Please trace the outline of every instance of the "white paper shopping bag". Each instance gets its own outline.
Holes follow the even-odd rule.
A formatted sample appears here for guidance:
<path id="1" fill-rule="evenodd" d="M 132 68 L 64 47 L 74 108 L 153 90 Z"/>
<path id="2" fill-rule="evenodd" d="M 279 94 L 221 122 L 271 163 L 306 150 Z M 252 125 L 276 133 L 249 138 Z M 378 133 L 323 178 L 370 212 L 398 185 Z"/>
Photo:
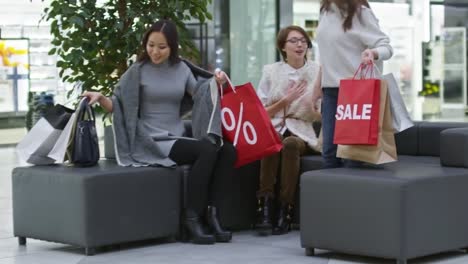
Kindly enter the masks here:
<path id="1" fill-rule="evenodd" d="M 38 121 L 18 144 L 16 148 L 18 154 L 21 159 L 31 164 L 40 165 L 51 164 L 55 162 L 55 160 L 47 156 L 53 148 L 70 118 L 73 112 L 74 111 L 61 105 L 56 105 L 51 109 Z"/>
<path id="2" fill-rule="evenodd" d="M 391 72 L 390 74 L 386 74 L 381 77 L 387 81 L 389 97 L 390 97 L 390 108 L 392 112 L 392 116 L 393 118 L 392 122 L 393 128 L 397 131 L 395 132 L 400 132 L 409 128 L 414 125 L 410 117 L 400 92 L 400 89 L 394 76 Z"/>
<path id="3" fill-rule="evenodd" d="M 63 163 L 65 159 L 65 156 L 69 140 L 72 133 L 72 129 L 76 119 L 76 113 L 73 113 L 64 129 L 63 130 L 60 135 L 52 149 L 48 154 L 47 156 L 50 158 L 54 159 L 57 163 Z"/>

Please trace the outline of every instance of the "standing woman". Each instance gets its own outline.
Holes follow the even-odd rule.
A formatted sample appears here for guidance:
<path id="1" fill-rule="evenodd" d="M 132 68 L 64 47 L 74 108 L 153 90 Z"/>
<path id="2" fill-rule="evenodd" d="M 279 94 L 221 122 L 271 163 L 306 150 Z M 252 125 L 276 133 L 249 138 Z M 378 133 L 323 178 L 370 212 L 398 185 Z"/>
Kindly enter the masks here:
<path id="1" fill-rule="evenodd" d="M 267 157 L 261 161 L 260 186 L 257 194 L 258 200 L 257 219 L 255 225 L 259 232 L 264 235 L 271 232 L 275 235 L 287 233 L 290 229 L 300 166 L 300 157 L 313 149 L 318 150 L 318 141 L 312 123 L 320 119 L 320 115 L 315 112 L 311 103 L 314 86 L 320 86 L 319 81 L 320 68 L 317 63 L 307 60 L 307 52 L 312 45 L 309 37 L 301 27 L 295 26 L 287 26 L 278 33 L 276 45 L 284 60 L 264 66 L 263 74 L 258 87 L 258 95 L 271 119 L 276 130 L 282 139 L 283 148 L 281 152 Z M 276 198 L 277 202 L 277 211 L 275 216 L 272 215 L 272 201 Z M 275 198 L 275 189 L 279 189 L 279 196 Z M 280 170 L 279 182 L 275 181 Z"/>
<path id="2" fill-rule="evenodd" d="M 319 98 L 323 97 L 322 104 L 322 124 L 323 146 L 322 154 L 324 161 L 324 168 L 334 168 L 343 166 L 341 159 L 336 157 L 337 147 L 333 142 L 335 127 L 335 118 L 340 80 L 352 77 L 360 63 L 367 64 L 374 62 L 382 73 L 383 61 L 391 58 L 393 51 L 388 36 L 381 31 L 377 19 L 371 9 L 367 0 L 322 0 L 320 10 L 320 16 L 316 39 L 319 47 L 319 55 L 322 71 L 321 89 L 314 90 L 314 106 Z"/>
<path id="3" fill-rule="evenodd" d="M 222 229 L 218 220 L 213 203 L 223 195 L 217 188 L 221 182 L 231 176 L 232 168 L 236 158 L 235 150 L 232 144 L 225 142 L 221 148 L 212 142 L 213 137 L 209 137 L 199 140 L 185 137 L 186 133 L 180 111 L 182 99 L 186 93 L 193 96 L 197 88 L 197 82 L 188 66 L 179 58 L 178 53 L 179 46 L 176 25 L 168 20 L 160 20 L 154 24 L 147 30 L 142 39 L 142 52 L 135 63 L 122 76 L 110 99 L 97 92 L 86 92 L 82 94 L 90 99 L 90 104 L 97 102 L 107 111 L 113 113 L 113 122 L 116 144 L 116 155 L 119 165 L 128 166 L 149 166 L 154 165 L 168 167 L 185 164 L 191 164 L 187 186 L 187 202 L 183 220 L 184 227 L 195 244 L 211 244 L 215 242 L 229 242 L 231 238 L 231 233 Z M 221 85 L 225 80 L 225 74 L 221 72 L 216 74 L 216 79 Z M 206 233 L 204 222 L 211 231 Z"/>

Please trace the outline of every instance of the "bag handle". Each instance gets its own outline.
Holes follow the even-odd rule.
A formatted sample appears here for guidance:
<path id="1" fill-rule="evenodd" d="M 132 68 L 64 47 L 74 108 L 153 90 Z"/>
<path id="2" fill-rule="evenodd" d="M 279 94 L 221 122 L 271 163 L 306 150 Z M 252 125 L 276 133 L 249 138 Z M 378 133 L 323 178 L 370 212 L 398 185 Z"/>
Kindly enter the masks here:
<path id="1" fill-rule="evenodd" d="M 80 102 L 79 104 L 78 111 L 79 116 L 77 117 L 79 121 L 80 120 L 84 120 L 85 113 L 88 113 L 89 118 L 90 116 L 91 121 L 95 122 L 95 113 L 91 106 L 89 106 L 89 100 L 87 97 L 83 97 Z"/>
<path id="2" fill-rule="evenodd" d="M 231 88 L 234 93 L 236 93 L 236 89 L 234 85 L 232 83 L 230 79 L 227 75 L 228 74 L 225 74 L 228 86 Z M 223 95 L 223 89 L 222 85 L 217 84 L 220 91 L 220 96 L 222 99 Z M 218 69 L 217 69 L 215 70 L 215 74 L 216 74 L 221 71 Z M 214 76 L 213 78 L 215 78 Z"/>
<path id="3" fill-rule="evenodd" d="M 355 77 L 360 73 L 360 75 L 359 79 L 369 79 L 375 76 L 374 71 L 375 68 L 376 70 L 379 74 L 381 76 L 380 70 L 378 68 L 373 61 L 372 63 L 364 64 L 366 63 L 361 63 L 358 68 L 355 72 L 353 76 L 353 80 L 358 78 Z M 365 78 L 368 77 L 370 78 Z M 370 72 L 370 76 L 369 74 Z"/>
<path id="4" fill-rule="evenodd" d="M 373 67 L 376 71 L 378 75 L 378 76 L 382 77 L 383 75 L 377 66 L 374 62 L 375 61 L 372 61 Z"/>

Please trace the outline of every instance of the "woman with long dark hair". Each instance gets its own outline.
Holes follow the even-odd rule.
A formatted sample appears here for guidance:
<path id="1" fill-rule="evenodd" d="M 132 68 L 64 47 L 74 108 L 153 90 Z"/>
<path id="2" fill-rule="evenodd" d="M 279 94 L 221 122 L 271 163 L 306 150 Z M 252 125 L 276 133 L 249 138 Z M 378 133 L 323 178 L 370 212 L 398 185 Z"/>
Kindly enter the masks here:
<path id="1" fill-rule="evenodd" d="M 89 97 L 91 104 L 97 102 L 106 110 L 113 113 L 113 122 L 116 144 L 116 156 L 119 164 L 125 166 L 149 166 L 154 165 L 168 167 L 185 164 L 191 164 L 187 186 L 186 208 L 183 213 L 183 225 L 193 242 L 199 244 L 211 244 L 215 242 L 230 242 L 231 233 L 222 229 L 217 217 L 216 209 L 212 204 L 224 194 L 217 187 L 231 176 L 236 155 L 233 145 L 227 142 L 220 146 L 218 137 L 209 137 L 199 140 L 187 138 L 180 111 L 183 98 L 185 94 L 193 95 L 197 88 L 197 81 L 186 63 L 182 62 L 178 54 L 179 44 L 176 25 L 168 20 L 161 20 L 151 25 L 142 38 L 142 52 L 138 57 L 138 61 L 129 67 L 120 80 L 111 99 L 97 92 L 86 92 L 82 95 Z M 226 76 L 222 71 L 214 75 L 220 85 L 225 82 Z M 211 229 L 207 233 L 204 229 Z"/>
<path id="2" fill-rule="evenodd" d="M 336 157 L 337 147 L 333 142 L 338 93 L 340 80 L 352 77 L 354 73 L 361 63 L 368 65 L 374 62 L 382 73 L 383 61 L 389 59 L 393 53 L 389 38 L 380 28 L 377 19 L 371 9 L 367 0 L 321 0 L 320 15 L 316 38 L 318 45 L 320 62 L 322 70 L 321 88 L 314 90 L 314 102 L 323 97 L 321 110 L 322 114 L 322 126 L 323 144 L 322 155 L 324 159 L 324 168 L 333 168 L 343 166 L 342 160 Z"/>

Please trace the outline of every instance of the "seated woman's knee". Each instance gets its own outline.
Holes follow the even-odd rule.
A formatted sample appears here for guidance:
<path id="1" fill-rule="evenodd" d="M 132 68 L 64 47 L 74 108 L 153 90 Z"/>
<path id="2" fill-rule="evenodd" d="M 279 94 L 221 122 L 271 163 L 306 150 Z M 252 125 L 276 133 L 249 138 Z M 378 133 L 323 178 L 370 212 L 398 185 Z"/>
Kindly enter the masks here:
<path id="1" fill-rule="evenodd" d="M 291 136 L 284 138 L 282 142 L 283 146 L 282 151 L 285 152 L 297 151 L 299 147 L 298 142 L 299 138 L 294 136 Z"/>
<path id="2" fill-rule="evenodd" d="M 211 154 L 215 155 L 218 149 L 218 147 L 214 144 L 208 140 L 204 139 L 203 139 L 198 142 L 200 142 L 200 146 L 203 154 Z"/>
<path id="3" fill-rule="evenodd" d="M 222 155 L 226 155 L 230 157 L 237 158 L 237 152 L 235 147 L 232 143 L 228 142 L 225 141 L 223 145 L 220 150 Z"/>

